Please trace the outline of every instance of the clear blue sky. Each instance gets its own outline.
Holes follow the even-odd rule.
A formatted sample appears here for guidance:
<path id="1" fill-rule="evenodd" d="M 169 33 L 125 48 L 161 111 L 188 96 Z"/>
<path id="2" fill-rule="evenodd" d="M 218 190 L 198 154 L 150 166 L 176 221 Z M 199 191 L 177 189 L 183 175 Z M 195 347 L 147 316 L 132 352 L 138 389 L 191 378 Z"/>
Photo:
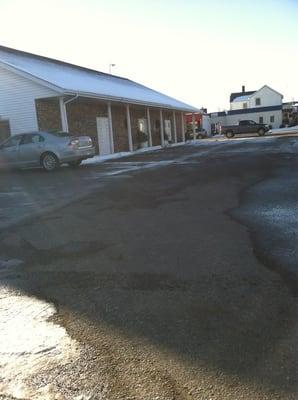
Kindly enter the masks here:
<path id="1" fill-rule="evenodd" d="M 114 72 L 142 83 L 199 107 L 204 106 L 213 111 L 228 107 L 229 92 L 240 90 L 243 83 L 248 90 L 257 89 L 266 84 L 283 93 L 286 100 L 298 99 L 298 52 L 297 48 L 298 34 L 298 0 L 167 0 L 161 1 L 111 0 L 107 1 L 99 0 L 0 0 L 1 23 L 0 28 L 1 44 L 105 71 L 110 63 L 115 63 Z"/>

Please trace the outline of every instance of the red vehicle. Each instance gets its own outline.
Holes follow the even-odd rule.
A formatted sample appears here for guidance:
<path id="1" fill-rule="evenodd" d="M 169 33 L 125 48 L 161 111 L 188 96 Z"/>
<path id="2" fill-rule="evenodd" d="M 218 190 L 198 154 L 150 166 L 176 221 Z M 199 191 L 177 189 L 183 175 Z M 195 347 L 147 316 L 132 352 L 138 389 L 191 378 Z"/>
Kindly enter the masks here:
<path id="1" fill-rule="evenodd" d="M 189 139 L 187 140 L 193 139 L 193 120 L 194 118 L 196 137 L 198 139 L 202 139 L 206 137 L 207 137 L 207 132 L 203 129 L 202 128 L 202 113 L 196 112 L 198 113 L 189 113 L 185 114 L 186 130 L 186 139 Z"/>
<path id="2" fill-rule="evenodd" d="M 185 117 L 186 125 L 192 125 L 192 117 L 194 114 L 194 119 L 196 127 L 196 128 L 200 128 L 202 124 L 202 114 L 198 112 L 196 113 L 189 113 L 185 114 Z"/>

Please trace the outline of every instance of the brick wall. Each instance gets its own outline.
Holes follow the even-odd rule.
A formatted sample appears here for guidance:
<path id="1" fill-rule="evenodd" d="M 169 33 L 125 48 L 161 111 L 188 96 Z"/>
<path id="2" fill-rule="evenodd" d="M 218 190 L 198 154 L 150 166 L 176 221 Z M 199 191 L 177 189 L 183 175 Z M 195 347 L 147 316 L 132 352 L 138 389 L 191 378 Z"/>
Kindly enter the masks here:
<path id="1" fill-rule="evenodd" d="M 70 132 L 80 135 L 84 134 L 90 136 L 98 150 L 98 143 L 96 117 L 108 117 L 107 103 L 95 100 L 83 99 L 78 99 L 66 105 L 69 129 Z M 36 100 L 36 107 L 39 130 L 62 130 L 61 123 L 59 101 L 58 99 L 42 99 Z M 128 136 L 126 114 L 126 109 L 125 105 L 117 104 L 112 104 L 111 108 L 112 112 L 112 119 L 114 139 L 114 146 L 115 152 L 123 152 L 129 150 Z M 131 122 L 133 145 L 134 149 L 138 148 L 137 132 L 139 119 L 147 119 L 146 107 L 136 106 L 131 105 L 130 110 Z M 159 109 L 150 108 L 150 114 L 152 138 L 153 147 L 161 144 L 160 131 L 160 114 Z M 176 117 L 177 137 L 178 141 L 182 142 L 181 113 L 177 110 Z M 170 119 L 172 123 L 172 136 L 173 134 L 173 111 L 163 110 L 163 119 Z"/>
<path id="2" fill-rule="evenodd" d="M 182 120 L 181 113 L 179 110 L 177 113 L 176 111 L 176 119 L 177 135 L 177 142 L 182 142 L 183 140 L 182 124 Z"/>
<path id="3" fill-rule="evenodd" d="M 55 99 L 39 99 L 35 100 L 36 109 L 38 125 L 39 130 L 62 130 L 61 123 L 59 102 L 58 98 Z"/>
<path id="4" fill-rule="evenodd" d="M 152 136 L 152 145 L 155 146 L 161 145 L 160 128 L 160 113 L 158 109 L 150 109 L 151 130 Z"/>
<path id="5" fill-rule="evenodd" d="M 129 151 L 128 134 L 127 127 L 126 110 L 125 106 L 112 105 L 112 122 L 113 126 L 114 144 L 114 148 L 115 152 L 122 152 Z"/>
<path id="6" fill-rule="evenodd" d="M 87 135 L 91 137 L 94 144 L 98 150 L 97 124 L 96 119 L 98 117 L 108 117 L 107 108 L 107 104 L 98 101 L 78 100 L 73 101 L 73 102 L 66 104 L 67 115 L 68 119 L 69 131 L 77 135 Z"/>

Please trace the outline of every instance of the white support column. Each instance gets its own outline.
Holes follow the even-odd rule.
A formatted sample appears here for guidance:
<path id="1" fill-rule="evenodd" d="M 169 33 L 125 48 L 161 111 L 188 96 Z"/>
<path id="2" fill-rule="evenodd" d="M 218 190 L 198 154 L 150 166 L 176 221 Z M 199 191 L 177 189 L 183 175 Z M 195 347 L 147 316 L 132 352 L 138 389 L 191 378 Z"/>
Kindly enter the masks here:
<path id="1" fill-rule="evenodd" d="M 177 143 L 177 134 L 176 119 L 176 115 L 174 110 L 173 113 L 173 122 L 174 138 L 174 143 Z"/>
<path id="2" fill-rule="evenodd" d="M 111 104 L 109 101 L 108 106 L 108 114 L 109 126 L 110 142 L 110 146 L 111 154 L 114 153 L 114 143 L 113 130 L 112 117 L 112 113 Z"/>
<path id="3" fill-rule="evenodd" d="M 163 147 L 165 146 L 164 133 L 164 129 L 163 116 L 162 109 L 160 109 L 160 130 L 161 142 L 161 146 Z"/>
<path id="4" fill-rule="evenodd" d="M 192 126 L 193 136 L 193 140 L 197 139 L 196 138 L 196 134 L 195 121 L 195 116 L 193 112 L 192 114 Z"/>
<path id="5" fill-rule="evenodd" d="M 130 109 L 128 103 L 126 106 L 126 111 L 127 127 L 128 133 L 129 151 L 131 152 L 133 151 L 133 147 L 132 134 L 131 126 Z"/>
<path id="6" fill-rule="evenodd" d="M 184 114 L 182 111 L 181 116 L 181 121 L 182 137 L 182 141 L 185 142 L 185 127 L 184 118 Z"/>
<path id="7" fill-rule="evenodd" d="M 152 133 L 151 126 L 150 111 L 148 107 L 147 109 L 147 119 L 148 135 L 149 143 L 149 147 L 152 147 Z"/>
<path id="8" fill-rule="evenodd" d="M 63 97 L 59 97 L 59 105 L 60 111 L 61 123 L 61 127 L 63 132 L 69 132 L 68 121 L 67 117 L 66 106 L 65 106 Z"/>

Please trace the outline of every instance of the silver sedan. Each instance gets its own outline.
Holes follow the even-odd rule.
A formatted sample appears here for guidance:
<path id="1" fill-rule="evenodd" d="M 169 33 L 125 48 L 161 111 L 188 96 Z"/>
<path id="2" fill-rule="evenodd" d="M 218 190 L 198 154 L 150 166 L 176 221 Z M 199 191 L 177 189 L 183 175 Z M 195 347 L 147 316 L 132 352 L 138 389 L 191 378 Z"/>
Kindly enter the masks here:
<path id="1" fill-rule="evenodd" d="M 91 138 L 87 136 L 72 136 L 71 134 L 64 132 L 51 133 L 43 132 L 32 132 L 15 135 L 3 142 L 0 146 L 0 167 L 18 167 L 23 168 L 41 166 L 47 171 L 52 171 L 58 168 L 61 164 L 66 163 L 73 167 L 77 166 L 85 159 L 95 156 L 95 150 Z"/>

